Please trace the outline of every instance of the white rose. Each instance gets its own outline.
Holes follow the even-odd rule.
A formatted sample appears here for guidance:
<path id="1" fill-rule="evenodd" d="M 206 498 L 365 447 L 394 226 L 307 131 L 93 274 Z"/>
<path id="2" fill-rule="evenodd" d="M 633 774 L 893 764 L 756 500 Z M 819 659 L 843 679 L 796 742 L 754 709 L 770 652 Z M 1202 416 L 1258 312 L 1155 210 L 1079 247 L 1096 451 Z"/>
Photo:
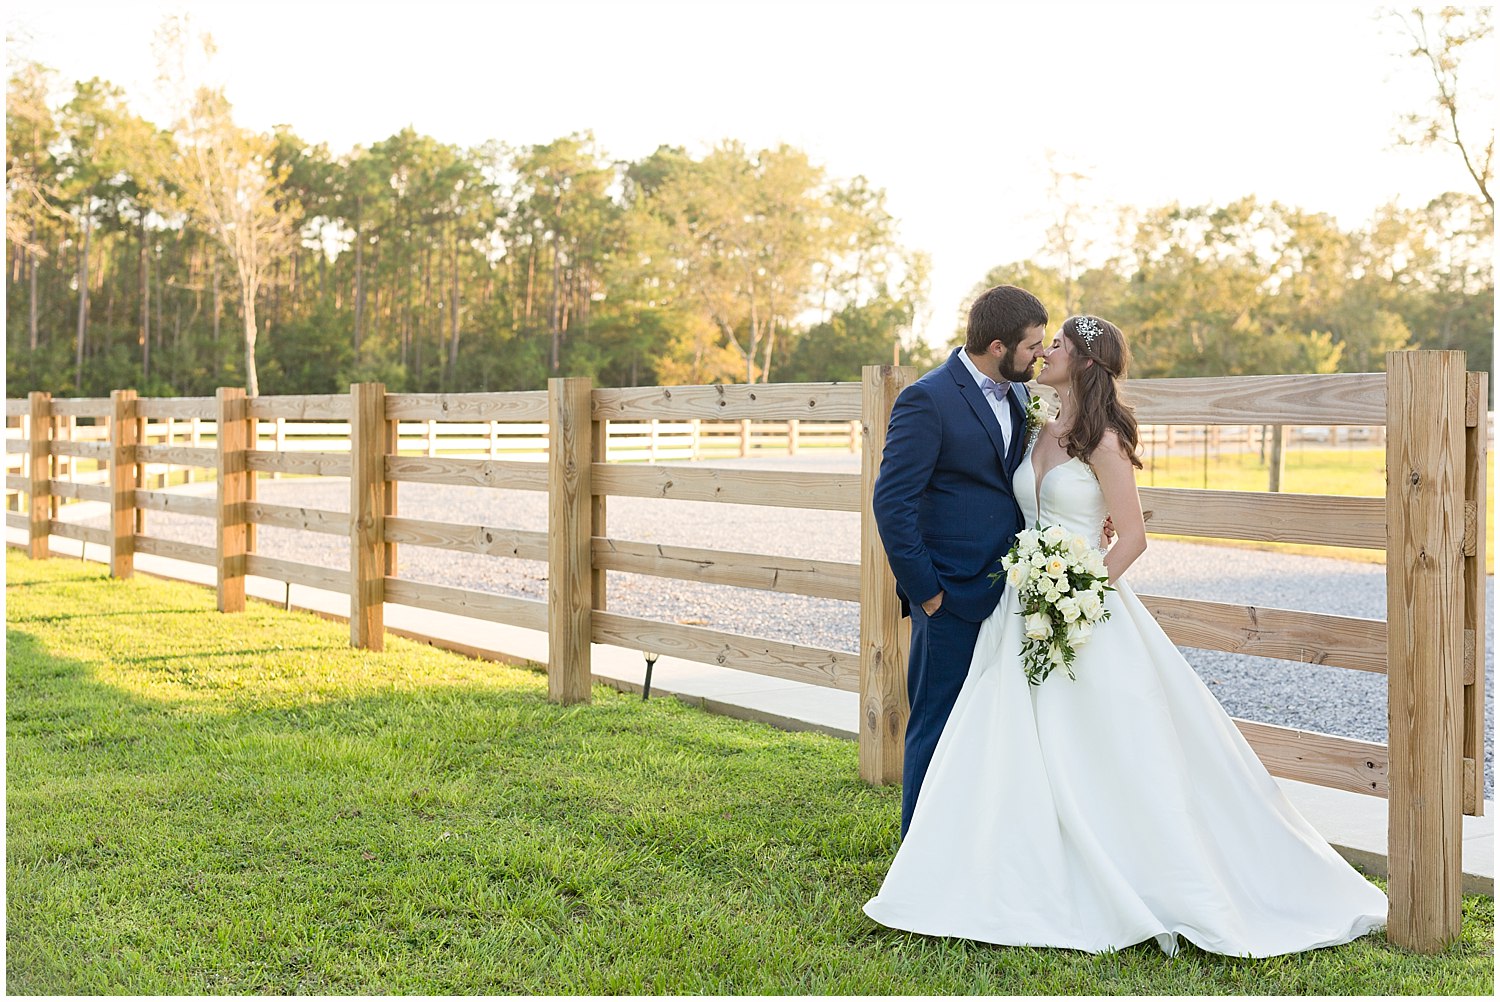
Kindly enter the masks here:
<path id="1" fill-rule="evenodd" d="M 1066 661 L 1066 657 L 1061 647 L 1055 644 L 1049 646 L 1048 655 L 1050 659 L 1056 667 L 1063 667 Z"/>
<path id="2" fill-rule="evenodd" d="M 1054 606 L 1059 602 L 1062 596 L 1060 591 L 1055 587 L 1055 583 L 1049 579 L 1043 583 L 1044 591 L 1043 596 L 1047 603 Z"/>
<path id="3" fill-rule="evenodd" d="M 1066 532 L 1060 525 L 1051 525 L 1042 534 L 1042 541 L 1048 544 L 1055 545 L 1063 542 L 1068 537 Z"/>
<path id="4" fill-rule="evenodd" d="M 1037 530 L 1033 528 L 1027 528 L 1018 533 L 1017 537 L 1017 541 L 1023 549 L 1030 549 L 1035 547 L 1039 541 L 1039 534 Z"/>
<path id="5" fill-rule="evenodd" d="M 1085 557 L 1084 565 L 1087 572 L 1093 576 L 1102 578 L 1107 576 L 1107 569 L 1104 562 L 1103 556 L 1097 551 L 1091 549 L 1090 554 Z"/>
<path id="6" fill-rule="evenodd" d="M 1079 601 L 1072 597 L 1063 597 L 1057 603 L 1056 610 L 1062 617 L 1065 623 L 1071 624 L 1077 621 L 1082 613 Z"/>
<path id="7" fill-rule="evenodd" d="M 1066 635 L 1069 643 L 1076 649 L 1082 646 L 1091 638 L 1094 627 L 1092 623 L 1085 621 L 1080 621 L 1069 624 Z"/>
<path id="8" fill-rule="evenodd" d="M 1103 609 L 1103 603 L 1099 594 L 1089 589 L 1080 594 L 1076 599 L 1082 616 L 1091 621 L 1097 620 Z"/>
<path id="9" fill-rule="evenodd" d="M 1068 566 L 1066 561 L 1060 556 L 1053 556 L 1046 561 L 1045 570 L 1048 575 L 1054 578 L 1062 578 L 1067 574 Z"/>
<path id="10" fill-rule="evenodd" d="M 1081 561 L 1085 559 L 1092 548 L 1082 536 L 1074 535 L 1068 544 L 1068 554 L 1076 561 Z"/>
<path id="11" fill-rule="evenodd" d="M 1010 586 L 1016 588 L 1020 587 L 1024 576 L 1022 570 L 1018 567 L 1013 567 L 1008 570 L 1007 578 Z"/>
<path id="12" fill-rule="evenodd" d="M 1029 563 L 1035 568 L 1039 570 L 1046 567 L 1049 558 L 1044 552 L 1038 551 L 1029 557 Z"/>
<path id="13" fill-rule="evenodd" d="M 1041 640 L 1049 638 L 1052 632 L 1052 624 L 1050 618 L 1044 613 L 1038 612 L 1027 616 L 1025 620 L 1025 634 L 1028 639 Z"/>

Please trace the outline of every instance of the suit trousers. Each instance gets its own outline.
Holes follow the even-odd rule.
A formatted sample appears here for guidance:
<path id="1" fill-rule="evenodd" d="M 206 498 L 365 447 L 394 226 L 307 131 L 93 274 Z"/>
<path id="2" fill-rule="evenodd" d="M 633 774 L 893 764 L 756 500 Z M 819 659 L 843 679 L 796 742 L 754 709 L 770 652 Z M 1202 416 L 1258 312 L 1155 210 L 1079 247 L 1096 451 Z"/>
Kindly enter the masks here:
<path id="1" fill-rule="evenodd" d="M 968 673 L 981 624 L 962 619 L 941 608 L 930 618 L 918 604 L 910 607 L 912 621 L 911 646 L 907 667 L 907 680 L 910 714 L 905 735 L 901 829 L 902 838 L 906 834 L 923 780 L 937 743 Z"/>

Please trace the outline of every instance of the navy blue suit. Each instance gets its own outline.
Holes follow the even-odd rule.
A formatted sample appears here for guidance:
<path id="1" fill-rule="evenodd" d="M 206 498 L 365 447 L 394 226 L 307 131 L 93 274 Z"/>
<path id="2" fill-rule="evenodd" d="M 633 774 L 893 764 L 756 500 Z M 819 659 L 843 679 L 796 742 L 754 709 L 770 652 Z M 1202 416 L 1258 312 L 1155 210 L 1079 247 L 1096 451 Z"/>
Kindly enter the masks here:
<path id="1" fill-rule="evenodd" d="M 992 585 L 989 579 L 1024 524 L 1010 481 L 1025 448 L 1024 387 L 1013 383 L 1009 397 L 1013 432 L 1008 449 L 991 405 L 958 355 L 957 348 L 945 363 L 902 391 L 893 407 L 881 467 L 873 493 L 873 512 L 895 577 L 904 613 L 912 616 L 911 649 L 907 665 L 910 712 L 905 739 L 901 833 L 904 838 L 932 753 L 967 674 L 981 622 L 998 606 L 1005 580 Z M 943 591 L 942 607 L 928 618 L 920 605 Z"/>

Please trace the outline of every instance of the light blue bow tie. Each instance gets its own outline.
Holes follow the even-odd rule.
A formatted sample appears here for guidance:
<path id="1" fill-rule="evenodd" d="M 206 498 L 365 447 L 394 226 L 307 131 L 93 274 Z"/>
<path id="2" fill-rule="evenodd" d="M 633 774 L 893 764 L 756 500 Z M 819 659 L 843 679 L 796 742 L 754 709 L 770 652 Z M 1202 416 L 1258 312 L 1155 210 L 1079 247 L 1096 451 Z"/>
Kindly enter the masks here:
<path id="1" fill-rule="evenodd" d="M 981 374 L 979 378 L 979 386 L 984 394 L 998 401 L 1003 401 L 1010 388 L 1010 382 L 999 382 Z"/>

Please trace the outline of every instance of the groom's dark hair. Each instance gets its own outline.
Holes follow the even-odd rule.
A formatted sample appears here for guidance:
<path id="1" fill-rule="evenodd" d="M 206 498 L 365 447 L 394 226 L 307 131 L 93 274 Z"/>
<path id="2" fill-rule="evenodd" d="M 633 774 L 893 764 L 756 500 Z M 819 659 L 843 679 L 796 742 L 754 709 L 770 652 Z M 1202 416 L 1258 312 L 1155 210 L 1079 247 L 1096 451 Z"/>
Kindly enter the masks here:
<path id="1" fill-rule="evenodd" d="M 1000 285 L 988 289 L 975 300 L 970 309 L 965 348 L 972 354 L 983 354 L 995 340 L 999 340 L 1009 350 L 1015 348 L 1028 329 L 1048 323 L 1048 313 L 1038 298 L 1021 288 L 1011 285 Z"/>

